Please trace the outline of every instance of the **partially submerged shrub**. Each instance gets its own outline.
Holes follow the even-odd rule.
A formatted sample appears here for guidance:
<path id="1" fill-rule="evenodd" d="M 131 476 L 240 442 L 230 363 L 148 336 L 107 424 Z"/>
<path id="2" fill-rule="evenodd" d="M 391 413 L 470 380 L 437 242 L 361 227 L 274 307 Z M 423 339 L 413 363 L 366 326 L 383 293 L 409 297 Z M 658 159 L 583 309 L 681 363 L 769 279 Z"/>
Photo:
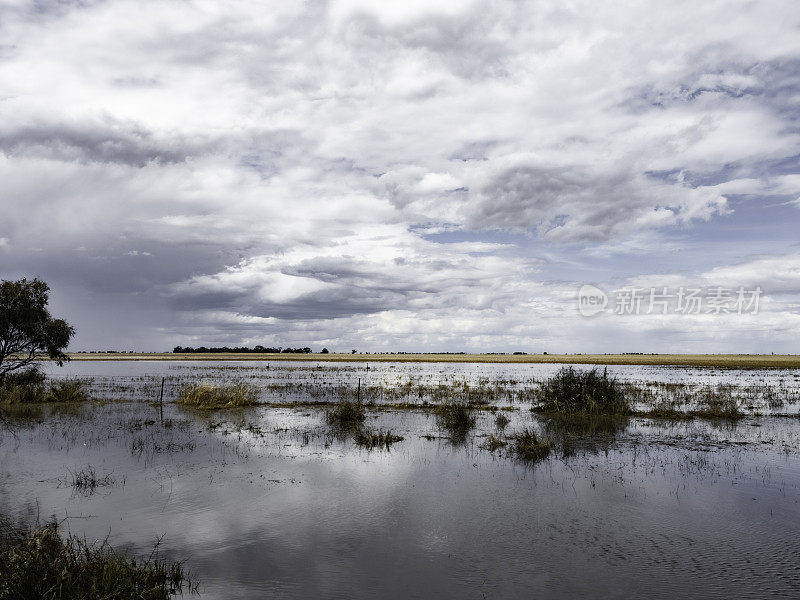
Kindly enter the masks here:
<path id="1" fill-rule="evenodd" d="M 140 560 L 116 553 L 107 543 L 91 544 L 71 536 L 65 539 L 59 533 L 56 525 L 48 525 L 31 532 L 12 531 L 12 535 L 3 536 L 3 547 L 0 551 L 0 600 L 17 600 L 114 598 L 120 600 L 166 600 L 182 591 L 185 585 L 191 588 L 180 563 L 168 563 L 159 559 L 154 552 L 148 559 Z"/>
<path id="2" fill-rule="evenodd" d="M 549 413 L 570 414 L 586 413 L 591 414 L 626 414 L 630 412 L 629 403 L 622 388 L 615 379 L 608 377 L 606 369 L 601 375 L 596 369 L 585 371 L 576 370 L 572 367 L 565 367 L 543 384 L 540 394 L 539 410 Z"/>
<path id="3" fill-rule="evenodd" d="M 402 436 L 396 435 L 390 430 L 369 431 L 364 429 L 359 429 L 354 436 L 356 444 L 370 450 L 377 448 L 384 448 L 389 451 L 391 444 L 404 440 Z"/>
<path id="4" fill-rule="evenodd" d="M 552 441 L 543 437 L 539 437 L 532 429 L 526 428 L 513 437 L 513 451 L 520 459 L 528 461 L 537 461 L 547 457 L 550 453 L 553 447 Z"/>
<path id="5" fill-rule="evenodd" d="M 346 429 L 360 427 L 366 419 L 366 411 L 364 406 L 361 402 L 339 401 L 327 415 L 327 420 L 329 424 L 339 428 Z"/>
<path id="6" fill-rule="evenodd" d="M 252 386 L 241 383 L 237 383 L 226 385 L 215 385 L 203 383 L 186 385 L 180 391 L 177 403 L 183 405 L 203 409 L 219 409 L 251 406 L 259 404 L 258 397 L 258 390 Z"/>

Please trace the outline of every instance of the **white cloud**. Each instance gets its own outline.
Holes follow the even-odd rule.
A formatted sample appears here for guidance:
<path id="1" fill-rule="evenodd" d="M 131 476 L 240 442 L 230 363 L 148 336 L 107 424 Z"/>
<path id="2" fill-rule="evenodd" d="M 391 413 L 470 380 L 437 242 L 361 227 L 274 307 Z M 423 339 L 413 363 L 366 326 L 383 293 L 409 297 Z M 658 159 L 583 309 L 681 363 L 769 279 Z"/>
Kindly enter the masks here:
<path id="1" fill-rule="evenodd" d="M 800 196 L 796 99 L 800 92 L 800 8 L 781 1 L 637 3 L 471 1 L 380 3 L 347 0 L 315 3 L 153 2 L 114 1 L 98 3 L 1 5 L 0 133 L 3 275 L 35 273 L 62 285 L 136 298 L 151 311 L 153 341 L 192 339 L 257 339 L 259 335 L 383 344 L 490 347 L 557 339 L 567 331 L 579 351 L 592 339 L 623 339 L 634 334 L 621 327 L 614 334 L 574 319 L 563 296 L 580 279 L 619 280 L 649 273 L 660 249 L 676 249 L 694 231 L 716 232 L 719 224 L 737 223 L 737 197 Z M 736 279 L 758 244 L 755 240 L 732 259 L 695 255 L 684 267 Z M 750 268 L 777 273 L 781 290 L 793 286 L 792 250 L 788 247 Z M 735 233 L 719 228 L 720 243 L 743 245 L 749 234 L 746 222 Z M 705 331 L 684 325 L 696 336 L 718 339 L 710 323 Z M 130 323 L 139 332 L 149 323 Z"/>

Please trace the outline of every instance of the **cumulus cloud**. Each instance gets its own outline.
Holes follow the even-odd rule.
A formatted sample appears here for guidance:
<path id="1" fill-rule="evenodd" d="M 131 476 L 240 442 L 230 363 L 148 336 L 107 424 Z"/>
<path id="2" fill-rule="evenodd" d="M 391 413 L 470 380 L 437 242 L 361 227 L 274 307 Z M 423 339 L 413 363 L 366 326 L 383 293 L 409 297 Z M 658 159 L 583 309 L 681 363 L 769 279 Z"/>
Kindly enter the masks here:
<path id="1" fill-rule="evenodd" d="M 583 280 L 617 284 L 660 271 L 683 279 L 744 279 L 748 268 L 787 297 L 780 311 L 791 321 L 796 241 L 776 234 L 767 244 L 753 234 L 755 206 L 763 207 L 763 222 L 800 220 L 800 142 L 796 102 L 800 89 L 800 9 L 784 2 L 573 3 L 488 0 L 387 5 L 357 0 L 313 2 L 110 2 L 0 2 L 0 179 L 2 276 L 38 275 L 51 281 L 64 309 L 80 315 L 78 343 L 103 346 L 109 336 L 123 344 L 130 334 L 147 346 L 188 342 L 319 343 L 383 347 L 494 350 L 518 344 L 587 351 L 609 343 L 648 343 L 647 331 L 685 350 L 687 335 L 708 346 L 737 343 L 737 330 L 721 341 L 712 324 L 588 322 L 575 317 L 574 291 Z M 99 311 L 112 312 L 124 298 L 131 323 L 90 324 Z"/>

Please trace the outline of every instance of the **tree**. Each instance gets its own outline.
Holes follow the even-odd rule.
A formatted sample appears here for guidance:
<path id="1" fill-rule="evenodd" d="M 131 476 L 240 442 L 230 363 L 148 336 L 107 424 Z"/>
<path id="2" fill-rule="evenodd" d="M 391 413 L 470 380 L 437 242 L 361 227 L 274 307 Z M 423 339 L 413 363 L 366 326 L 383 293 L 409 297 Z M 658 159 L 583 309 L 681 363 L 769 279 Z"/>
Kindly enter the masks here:
<path id="1" fill-rule="evenodd" d="M 53 318 L 47 309 L 49 298 L 49 285 L 37 279 L 30 280 L 24 279 L 16 281 L 0 280 L 0 384 L 7 374 L 25 368 L 41 357 L 47 356 L 61 366 L 68 358 L 64 352 L 75 330 L 66 321 Z"/>
<path id="2" fill-rule="evenodd" d="M 329 352 L 327 348 L 323 348 L 321 351 L 321 354 L 328 354 Z"/>

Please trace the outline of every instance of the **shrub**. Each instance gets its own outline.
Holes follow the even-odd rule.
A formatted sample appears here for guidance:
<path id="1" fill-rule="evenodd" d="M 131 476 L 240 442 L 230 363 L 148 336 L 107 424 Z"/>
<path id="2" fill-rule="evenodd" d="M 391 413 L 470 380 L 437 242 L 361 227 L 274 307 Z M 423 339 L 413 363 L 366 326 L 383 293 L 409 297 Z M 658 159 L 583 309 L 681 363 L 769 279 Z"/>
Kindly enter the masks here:
<path id="1" fill-rule="evenodd" d="M 186 406 L 210 410 L 251 406 L 259 404 L 257 388 L 243 383 L 237 383 L 226 385 L 216 385 L 202 383 L 185 385 L 180 391 L 177 403 Z"/>
<path id="2" fill-rule="evenodd" d="M 192 588 L 184 574 L 181 563 L 167 563 L 158 559 L 154 552 L 149 559 L 138 560 L 116 553 L 108 544 L 92 545 L 75 537 L 61 538 L 56 525 L 45 526 L 28 533 L 14 530 L 7 525 L 3 527 L 3 547 L 0 551 L 0 600 L 33 600 L 67 598 L 83 599 L 96 598 L 112 598 L 120 600 L 166 600 L 181 591 L 185 584 Z"/>
<path id="3" fill-rule="evenodd" d="M 630 407 L 621 386 L 615 380 L 608 377 L 606 369 L 601 376 L 596 369 L 585 371 L 577 371 L 572 367 L 565 367 L 543 384 L 540 394 L 539 410 L 549 413 L 568 414 L 626 414 L 630 412 Z"/>

